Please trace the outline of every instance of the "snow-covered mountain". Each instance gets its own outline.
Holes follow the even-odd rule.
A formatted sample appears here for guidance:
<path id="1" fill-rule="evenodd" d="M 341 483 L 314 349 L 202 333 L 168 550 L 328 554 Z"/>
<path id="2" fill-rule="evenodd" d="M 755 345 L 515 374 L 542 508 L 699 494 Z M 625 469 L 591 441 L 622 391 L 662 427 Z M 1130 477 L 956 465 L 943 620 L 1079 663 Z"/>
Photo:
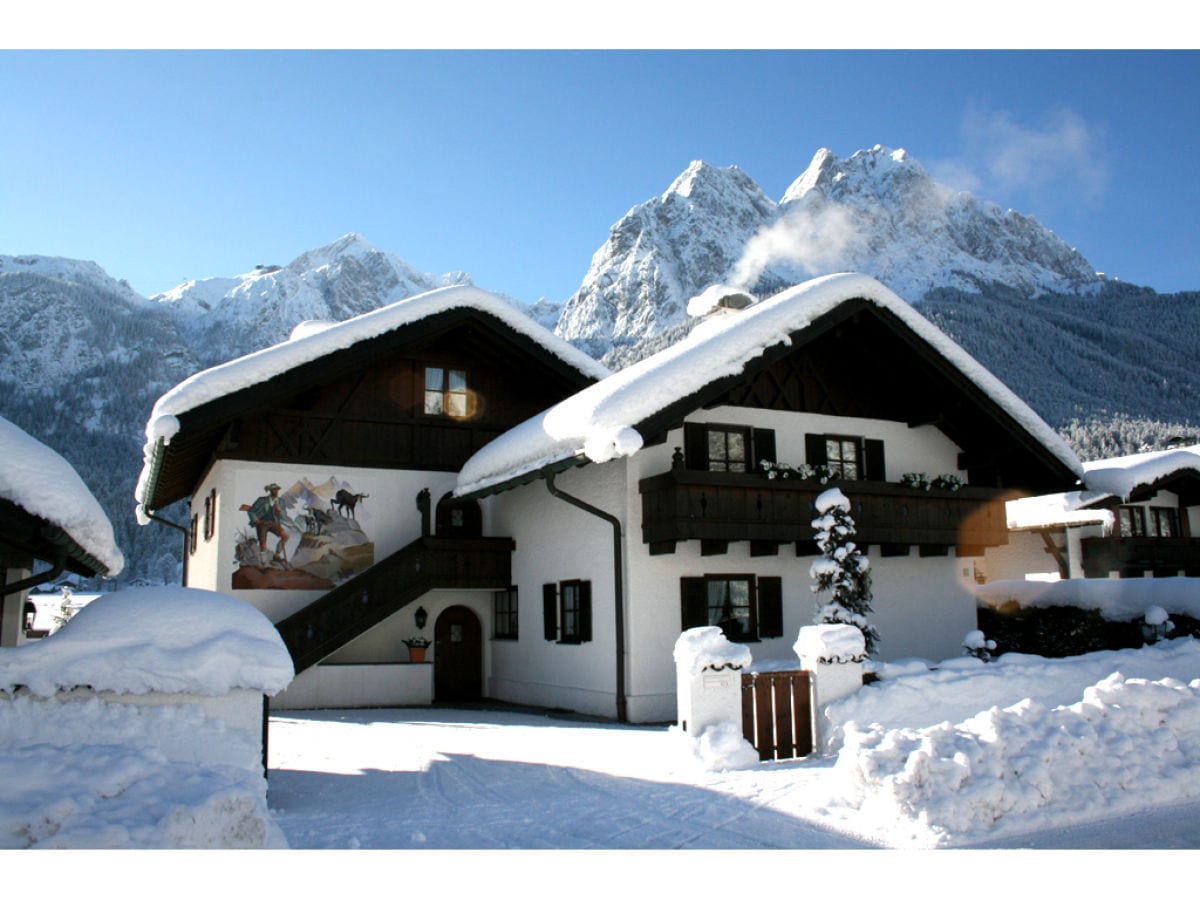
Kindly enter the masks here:
<path id="1" fill-rule="evenodd" d="M 652 339 L 686 323 L 686 301 L 712 284 L 720 283 L 763 294 L 833 271 L 860 271 L 876 277 L 910 302 L 920 302 L 929 291 L 942 287 L 980 294 L 996 284 L 1025 295 L 1094 293 L 1104 281 L 1084 257 L 1035 220 L 940 185 L 906 152 L 878 146 L 843 159 L 822 148 L 776 204 L 738 167 L 718 168 L 697 160 L 660 196 L 633 207 L 610 231 L 609 238 L 597 252 L 579 290 L 565 304 L 556 332 L 598 357 L 625 347 Z"/>
<path id="2" fill-rule="evenodd" d="M 170 311 L 191 345 L 198 348 L 208 366 L 286 339 L 298 322 L 312 320 L 341 321 L 401 299 L 443 286 L 470 284 L 470 277 L 461 271 L 438 276 L 416 270 L 398 256 L 380 250 L 358 234 L 350 233 L 327 245 L 302 254 L 285 266 L 263 264 L 242 275 L 189 281 L 150 299 Z"/>

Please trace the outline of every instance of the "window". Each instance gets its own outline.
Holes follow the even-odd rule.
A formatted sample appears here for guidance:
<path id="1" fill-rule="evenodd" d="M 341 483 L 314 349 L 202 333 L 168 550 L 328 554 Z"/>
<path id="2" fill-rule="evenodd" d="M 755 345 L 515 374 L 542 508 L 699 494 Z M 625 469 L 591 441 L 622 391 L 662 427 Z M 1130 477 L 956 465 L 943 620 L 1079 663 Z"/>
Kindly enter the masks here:
<path id="1" fill-rule="evenodd" d="M 740 428 L 710 427 L 707 431 L 706 469 L 710 471 L 727 472 L 746 472 L 750 445 L 748 429 Z"/>
<path id="2" fill-rule="evenodd" d="M 543 585 L 544 639 L 556 640 L 560 643 L 581 643 L 591 640 L 591 581 L 569 580 L 556 584 L 551 583 Z"/>
<path id="3" fill-rule="evenodd" d="M 1141 537 L 1146 536 L 1145 509 L 1139 506 L 1120 506 L 1118 510 L 1118 518 L 1119 536 L 1124 537 Z"/>
<path id="4" fill-rule="evenodd" d="M 514 640 L 518 639 L 518 589 L 514 586 L 502 591 L 497 591 L 493 594 L 494 604 L 494 623 L 493 634 L 496 639 L 503 639 Z"/>
<path id="5" fill-rule="evenodd" d="M 688 469 L 717 472 L 744 473 L 753 471 L 763 459 L 775 462 L 775 449 L 774 432 L 769 429 L 758 429 L 745 426 L 697 423 L 684 423 L 685 464 Z"/>
<path id="6" fill-rule="evenodd" d="M 758 577 L 740 574 L 716 574 L 681 578 L 681 616 L 683 629 L 711 625 L 720 626 L 726 637 L 733 641 L 745 642 L 767 637 L 777 637 L 783 635 L 781 579 L 777 577 Z"/>
<path id="7" fill-rule="evenodd" d="M 1169 507 L 1149 507 L 1149 534 L 1158 537 L 1175 537 L 1180 535 L 1177 509 Z"/>
<path id="8" fill-rule="evenodd" d="M 189 555 L 193 555 L 197 552 L 198 538 L 199 518 L 197 514 L 191 517 L 191 523 L 190 532 L 188 538 L 188 545 Z"/>
<path id="9" fill-rule="evenodd" d="M 826 452 L 826 463 L 835 477 L 847 480 L 859 480 L 861 469 L 861 439 L 857 438 L 826 436 L 825 440 Z"/>
<path id="10" fill-rule="evenodd" d="M 466 418 L 469 413 L 469 396 L 467 384 L 467 374 L 465 370 L 436 367 L 425 367 L 424 412 L 428 415 L 447 416 L 453 418 Z"/>
<path id="11" fill-rule="evenodd" d="M 805 439 L 806 463 L 811 466 L 825 465 L 833 472 L 833 477 L 845 480 L 863 480 L 886 481 L 886 471 L 883 441 L 850 435 L 806 434 Z"/>
<path id="12" fill-rule="evenodd" d="M 204 513 L 204 538 L 206 542 L 211 540 L 215 533 L 216 507 L 216 492 L 214 488 L 205 500 Z"/>

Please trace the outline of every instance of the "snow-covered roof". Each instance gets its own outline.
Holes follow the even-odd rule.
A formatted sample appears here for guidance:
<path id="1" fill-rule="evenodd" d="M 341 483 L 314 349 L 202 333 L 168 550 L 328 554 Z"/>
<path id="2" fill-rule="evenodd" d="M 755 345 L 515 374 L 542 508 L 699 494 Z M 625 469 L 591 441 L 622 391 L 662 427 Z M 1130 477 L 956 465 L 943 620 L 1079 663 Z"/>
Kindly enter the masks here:
<path id="1" fill-rule="evenodd" d="M 1146 452 L 1083 463 L 1083 490 L 1021 498 L 1006 502 L 1007 525 L 1012 530 L 1095 524 L 1112 527 L 1113 516 L 1110 510 L 1090 508 L 1103 501 L 1111 499 L 1126 500 L 1139 488 L 1149 486 L 1165 478 L 1189 470 L 1200 474 L 1200 444 L 1165 450 Z"/>
<path id="2" fill-rule="evenodd" d="M 1200 444 L 1178 448 L 1134 454 L 1126 456 L 1093 461 L 1084 464 L 1084 483 L 1090 491 L 1109 493 L 1126 500 L 1139 487 L 1151 485 L 1160 480 L 1187 470 L 1200 474 Z"/>
<path id="3" fill-rule="evenodd" d="M 1060 437 L 1017 396 L 952 340 L 881 283 L 865 275 L 846 273 L 818 278 L 776 294 L 736 314 L 708 320 L 695 327 L 686 339 L 581 391 L 496 438 L 467 461 L 460 474 L 456 494 L 463 495 L 497 487 L 574 457 L 596 462 L 633 454 L 641 447 L 643 438 L 633 426 L 720 378 L 737 374 L 772 346 L 789 343 L 789 336 L 849 300 L 861 298 L 891 312 L 983 391 L 1071 471 L 1082 474 L 1080 462 Z"/>
<path id="4" fill-rule="evenodd" d="M 116 575 L 124 567 L 124 557 L 115 542 L 112 525 L 99 503 L 74 469 L 63 457 L 7 420 L 0 417 L 0 497 L 13 503 L 35 516 L 63 529 L 79 548 L 103 567 L 101 574 Z"/>
<path id="5" fill-rule="evenodd" d="M 0 650 L 0 690 L 11 691 L 21 685 L 40 696 L 49 696 L 62 689 L 85 686 L 101 691 L 140 694 L 158 692 L 219 696 L 241 687 L 272 695 L 284 689 L 294 677 L 292 660 L 277 630 L 263 614 L 244 601 L 217 592 L 172 586 L 128 589 L 100 596 L 74 615 L 58 632 L 36 643 Z"/>
<path id="6" fill-rule="evenodd" d="M 504 298 L 472 286 L 461 285 L 432 290 L 322 329 L 299 329 L 292 339 L 193 375 L 163 395 L 154 406 L 146 427 L 145 463 L 135 493 L 140 518 L 144 518 L 143 507 L 151 491 L 157 442 L 169 443 L 179 428 L 178 415 L 285 373 L 297 367 L 438 314 L 459 309 L 477 310 L 492 316 L 545 349 L 550 354 L 586 376 L 599 379 L 608 375 L 610 370 L 525 315 Z"/>
<path id="7" fill-rule="evenodd" d="M 1021 498 L 1006 502 L 1006 513 L 1008 529 L 1015 530 L 1097 524 L 1111 526 L 1113 518 L 1111 510 L 1087 508 L 1092 504 L 1112 496 L 1109 492 L 1072 491 L 1060 493 Z"/>

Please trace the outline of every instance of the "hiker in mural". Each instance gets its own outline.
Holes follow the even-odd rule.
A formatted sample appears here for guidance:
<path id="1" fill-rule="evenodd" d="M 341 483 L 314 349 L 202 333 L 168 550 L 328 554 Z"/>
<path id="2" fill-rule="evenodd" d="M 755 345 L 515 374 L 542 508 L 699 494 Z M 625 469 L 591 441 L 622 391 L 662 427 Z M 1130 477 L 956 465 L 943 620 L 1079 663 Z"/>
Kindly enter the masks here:
<path id="1" fill-rule="evenodd" d="M 287 563 L 286 544 L 289 538 L 285 525 L 290 524 L 295 527 L 286 514 L 279 499 L 280 484 L 272 483 L 263 487 L 267 494 L 258 498 L 254 503 L 249 505 L 244 504 L 239 508 L 248 513 L 250 524 L 256 529 L 260 554 L 265 557 L 268 549 L 267 543 L 269 534 L 275 534 L 279 538 L 273 558 L 276 561 Z"/>

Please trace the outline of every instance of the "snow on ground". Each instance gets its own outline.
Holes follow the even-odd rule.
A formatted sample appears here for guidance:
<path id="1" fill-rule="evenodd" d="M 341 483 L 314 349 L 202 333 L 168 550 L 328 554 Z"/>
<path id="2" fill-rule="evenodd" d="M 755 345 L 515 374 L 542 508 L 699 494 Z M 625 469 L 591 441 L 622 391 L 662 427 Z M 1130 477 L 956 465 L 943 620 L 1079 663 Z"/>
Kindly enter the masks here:
<path id="1" fill-rule="evenodd" d="M 1006 656 L 1003 663 L 957 660 L 935 671 L 886 678 L 833 708 L 833 718 L 851 738 L 847 750 L 727 772 L 707 772 L 690 751 L 690 740 L 667 726 L 624 726 L 518 711 L 455 709 L 330 711 L 278 714 L 272 718 L 269 803 L 292 848 L 498 849 L 503 848 L 609 849 L 1011 847 L 1200 847 L 1200 641 L 1179 640 L 1138 651 L 1092 654 L 1072 661 Z"/>
<path id="2" fill-rule="evenodd" d="M 257 848 L 286 846 L 268 810 L 258 727 L 230 727 L 218 712 L 210 716 L 200 701 L 242 690 L 257 710 L 257 694 L 274 695 L 292 680 L 292 661 L 271 622 L 249 604 L 212 591 L 163 586 L 114 592 L 95 599 L 54 634 L 35 643 L 0 651 L 0 848 Z M 138 704 L 121 695 L 140 695 Z"/>

